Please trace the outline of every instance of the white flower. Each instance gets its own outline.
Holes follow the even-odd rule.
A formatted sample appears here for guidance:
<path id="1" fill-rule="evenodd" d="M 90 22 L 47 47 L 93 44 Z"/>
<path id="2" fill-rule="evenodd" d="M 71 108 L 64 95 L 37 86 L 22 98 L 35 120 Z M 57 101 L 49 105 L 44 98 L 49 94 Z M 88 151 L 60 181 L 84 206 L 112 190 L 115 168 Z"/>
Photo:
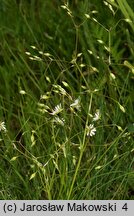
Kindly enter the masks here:
<path id="1" fill-rule="evenodd" d="M 96 110 L 96 112 L 93 118 L 93 121 L 98 121 L 101 117 L 100 110 Z"/>
<path id="2" fill-rule="evenodd" d="M 2 131 L 6 132 L 7 130 L 5 124 L 5 122 L 0 122 L 0 131 Z"/>
<path id="3" fill-rule="evenodd" d="M 62 126 L 64 126 L 65 120 L 66 119 L 61 118 L 61 119 L 57 116 L 56 116 L 53 121 L 54 122 Z"/>
<path id="4" fill-rule="evenodd" d="M 94 136 L 96 132 L 96 129 L 93 124 L 88 125 L 90 126 L 86 126 L 87 136 Z"/>
<path id="5" fill-rule="evenodd" d="M 56 106 L 55 107 L 52 111 L 53 112 L 49 114 L 53 115 L 56 115 L 62 111 L 63 110 L 61 106 L 61 104 L 60 104 Z"/>
<path id="6" fill-rule="evenodd" d="M 75 102 L 71 104 L 70 107 L 74 109 L 74 108 L 78 110 L 82 109 L 81 108 L 80 101 L 80 97 L 78 98 L 74 101 Z"/>

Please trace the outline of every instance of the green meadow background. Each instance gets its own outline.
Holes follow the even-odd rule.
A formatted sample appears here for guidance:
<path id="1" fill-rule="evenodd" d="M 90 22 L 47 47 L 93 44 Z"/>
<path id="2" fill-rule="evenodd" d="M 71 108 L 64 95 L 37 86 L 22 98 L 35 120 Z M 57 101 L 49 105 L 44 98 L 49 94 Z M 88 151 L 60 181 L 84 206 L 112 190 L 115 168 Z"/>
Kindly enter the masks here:
<path id="1" fill-rule="evenodd" d="M 105 200 L 110 199 L 134 199 L 134 194 L 134 10 L 134 0 L 75 0 L 71 1 L 57 0 L 0 0 L 0 199 L 77 199 Z"/>

